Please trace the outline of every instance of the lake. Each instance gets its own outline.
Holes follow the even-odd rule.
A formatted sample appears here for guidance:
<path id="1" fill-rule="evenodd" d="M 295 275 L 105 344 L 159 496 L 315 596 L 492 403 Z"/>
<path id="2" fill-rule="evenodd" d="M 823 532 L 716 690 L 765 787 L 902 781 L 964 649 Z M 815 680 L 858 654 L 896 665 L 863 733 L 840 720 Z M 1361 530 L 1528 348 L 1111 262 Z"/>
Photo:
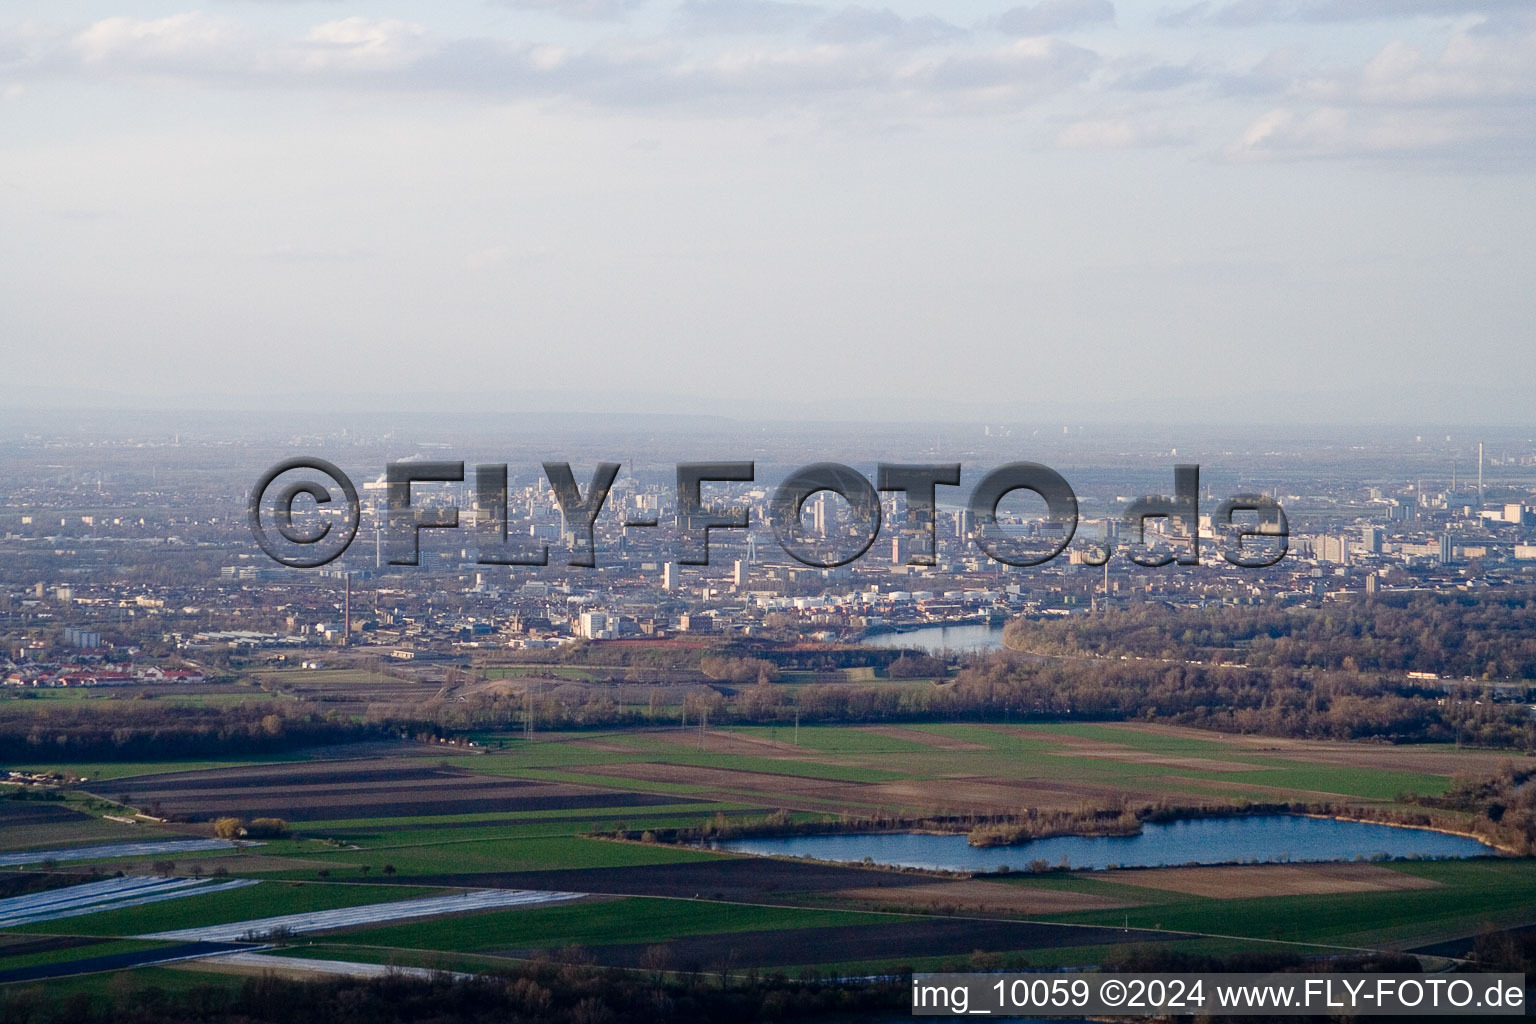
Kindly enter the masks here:
<path id="1" fill-rule="evenodd" d="M 855 863 L 867 857 L 877 864 L 958 871 L 991 871 L 1003 866 L 1022 871 L 1034 860 L 1045 859 L 1055 868 L 1065 856 L 1072 868 L 1155 867 L 1200 863 L 1353 861 L 1359 857 L 1464 858 L 1497 853 L 1494 849 L 1472 838 L 1416 829 L 1288 815 L 1267 815 L 1187 820 L 1163 824 L 1146 824 L 1141 835 L 1116 837 L 1059 836 L 1006 847 L 977 848 L 969 845 L 965 836 L 906 833 L 868 833 L 731 840 L 712 844 L 719 849 L 750 854 L 795 856 Z"/>
<path id="2" fill-rule="evenodd" d="M 863 638 L 860 643 L 866 646 L 885 648 L 916 649 L 939 655 L 949 652 L 983 651 L 1003 648 L 1003 627 L 981 624 L 924 627 L 897 633 L 882 633 Z"/>

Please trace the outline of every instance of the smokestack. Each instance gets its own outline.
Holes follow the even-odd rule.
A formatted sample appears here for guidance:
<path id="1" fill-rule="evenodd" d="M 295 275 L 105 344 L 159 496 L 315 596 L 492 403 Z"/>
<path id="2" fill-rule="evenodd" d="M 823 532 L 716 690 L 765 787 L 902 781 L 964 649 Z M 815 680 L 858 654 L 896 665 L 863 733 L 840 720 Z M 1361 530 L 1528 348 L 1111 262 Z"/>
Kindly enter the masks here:
<path id="1" fill-rule="evenodd" d="M 1484 443 L 1480 441 L 1478 448 L 1478 490 L 1479 502 L 1481 503 L 1483 499 L 1484 482 L 1483 477 Z"/>
<path id="2" fill-rule="evenodd" d="M 343 633 L 342 644 L 347 645 L 350 639 L 350 612 L 351 584 L 350 571 L 345 576 L 345 584 Z"/>

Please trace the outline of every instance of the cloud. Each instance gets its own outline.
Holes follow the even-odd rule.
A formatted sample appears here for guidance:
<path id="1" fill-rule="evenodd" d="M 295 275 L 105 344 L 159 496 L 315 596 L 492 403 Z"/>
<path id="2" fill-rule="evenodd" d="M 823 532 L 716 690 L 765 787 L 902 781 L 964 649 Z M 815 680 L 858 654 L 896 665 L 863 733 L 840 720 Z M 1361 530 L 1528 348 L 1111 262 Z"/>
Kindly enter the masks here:
<path id="1" fill-rule="evenodd" d="M 1113 20 L 1115 16 L 1115 8 L 1111 0 L 1040 0 L 1034 4 L 1015 7 L 997 16 L 990 24 L 1001 32 L 1017 36 L 1040 36 Z"/>
<path id="2" fill-rule="evenodd" d="M 1469 15 L 1494 15 L 1530 11 L 1532 0 L 1234 0 L 1220 5 L 1204 0 L 1190 6 L 1165 10 L 1158 18 L 1158 23 L 1166 27 L 1184 27 L 1199 23 L 1234 28 L 1248 27 L 1279 22 L 1322 23 L 1434 17 L 1457 18 Z"/>
<path id="3" fill-rule="evenodd" d="M 771 34 L 804 27 L 825 12 L 821 7 L 782 0 L 683 0 L 678 10 L 686 29 L 696 33 L 735 35 Z"/>
<path id="4" fill-rule="evenodd" d="M 1225 148 L 1227 157 L 1238 160 L 1385 155 L 1452 157 L 1474 156 L 1499 160 L 1536 149 L 1536 33 L 1498 36 L 1463 30 L 1453 35 L 1438 54 L 1428 54 L 1399 40 L 1386 45 L 1360 67 L 1296 78 L 1288 90 L 1290 101 L 1253 120 L 1241 137 Z"/>
<path id="5" fill-rule="evenodd" d="M 884 42 L 907 47 L 917 47 L 953 41 L 967 36 L 966 30 L 935 17 L 926 15 L 914 18 L 903 18 L 887 8 L 877 9 L 849 5 L 823 20 L 812 29 L 812 38 L 827 42 L 852 45 L 871 42 Z"/>
<path id="6" fill-rule="evenodd" d="M 1098 57 L 1091 51 L 1055 39 L 1025 38 L 988 51 L 958 53 L 913 64 L 900 78 L 904 82 L 921 84 L 930 90 L 972 93 L 975 99 L 999 102 L 1010 99 L 1033 99 L 1083 81 L 1099 64 Z"/>
<path id="7" fill-rule="evenodd" d="M 1365 112 L 1325 106 L 1303 114 L 1286 109 L 1275 109 L 1256 119 L 1224 153 L 1229 159 L 1239 162 L 1269 159 L 1308 159 L 1350 157 L 1432 155 L 1475 141 L 1487 142 L 1486 137 L 1473 140 L 1464 124 L 1443 113 L 1429 116 L 1408 116 L 1401 112 Z"/>
<path id="8" fill-rule="evenodd" d="M 43 78 L 177 78 L 212 87 L 341 89 L 406 95 L 449 93 L 503 100 L 565 99 L 612 111 L 665 106 L 730 117 L 811 108 L 872 121 L 1027 107 L 1054 96 L 1064 103 L 1034 135 L 1043 143 L 1077 149 L 1167 145 L 1199 141 L 1231 160 L 1354 158 L 1363 154 L 1506 159 L 1529 148 L 1536 129 L 1536 31 L 1491 31 L 1475 20 L 1444 28 L 1438 47 L 1390 40 L 1353 62 L 1321 68 L 1300 49 L 1274 50 L 1243 66 L 1209 53 L 1194 59 L 1133 51 L 1107 64 L 1095 51 L 1035 30 L 1114 16 L 1108 0 L 1045 0 L 1007 15 L 1025 34 L 1000 44 L 939 20 L 863 6 L 828 8 L 770 0 L 694 0 L 694 6 L 739 27 L 780 21 L 797 26 L 772 35 L 611 37 L 578 47 L 487 35 L 448 37 L 403 20 L 350 17 L 324 21 L 286 36 L 194 12 L 155 19 L 107 18 L 74 33 L 35 24 L 0 29 L 0 82 L 23 87 Z M 1119 107 L 1135 95 L 1138 111 Z"/>
<path id="9" fill-rule="evenodd" d="M 1081 120 L 1069 125 L 1058 133 L 1055 140 L 1056 148 L 1074 150 L 1092 150 L 1142 148 L 1180 144 L 1188 141 L 1187 137 L 1160 124 L 1156 124 L 1143 117 L 1124 116 Z"/>
<path id="10" fill-rule="evenodd" d="M 235 53 L 246 35 L 239 23 L 209 17 L 199 12 L 187 12 L 149 20 L 120 16 L 97 21 L 74 36 L 71 46 L 74 52 L 85 64 L 157 67 L 166 69 L 199 67 L 214 64 Z"/>
<path id="11" fill-rule="evenodd" d="M 745 114 L 828 99 L 856 98 L 883 114 L 901 116 L 1027 104 L 1083 83 L 1100 62 L 1092 51 L 1054 39 L 1033 36 L 990 47 L 967 45 L 971 34 L 933 18 L 902 18 L 888 11 L 849 6 L 810 24 L 809 38 L 755 41 L 721 47 L 686 38 L 611 38 L 582 48 L 487 36 L 444 38 L 405 20 L 352 17 L 321 22 L 291 38 L 258 35 L 238 24 L 191 13 L 153 20 L 113 18 L 95 23 L 61 44 L 35 45 L 22 57 L 23 74 L 52 74 L 175 77 L 206 84 L 250 87 L 363 89 L 407 93 L 453 92 L 509 99 L 568 98 L 611 109 L 685 104 Z M 822 11 L 805 5 L 769 4 L 768 9 L 791 8 L 795 19 Z M 733 10 L 762 11 L 764 4 L 731 1 Z M 943 43 L 958 44 L 935 53 L 930 47 Z"/>
<path id="12" fill-rule="evenodd" d="M 594 21 L 620 21 L 641 4 L 644 0 L 496 0 L 503 6 L 518 10 L 545 13 L 581 20 Z"/>
<path id="13" fill-rule="evenodd" d="M 424 27 L 394 19 L 372 20 L 358 16 L 315 25 L 305 34 L 300 45 L 301 63 L 308 70 L 336 69 L 358 71 L 381 71 L 407 68 L 435 49 Z"/>
<path id="14" fill-rule="evenodd" d="M 1204 78 L 1203 74 L 1192 65 L 1184 64 L 1158 64 L 1121 74 L 1113 83 L 1115 88 L 1129 91 L 1144 92 L 1158 92 L 1177 88 L 1200 81 Z"/>

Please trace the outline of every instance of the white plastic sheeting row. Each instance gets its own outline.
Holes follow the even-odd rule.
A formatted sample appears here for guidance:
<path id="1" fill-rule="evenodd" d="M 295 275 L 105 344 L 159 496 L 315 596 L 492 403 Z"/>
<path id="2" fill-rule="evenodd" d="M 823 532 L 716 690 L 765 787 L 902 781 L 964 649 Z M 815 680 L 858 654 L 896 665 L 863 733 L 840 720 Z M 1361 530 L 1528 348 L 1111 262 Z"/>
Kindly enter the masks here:
<path id="1" fill-rule="evenodd" d="M 233 848 L 236 844 L 230 840 L 218 839 L 175 839 L 25 851 L 0 854 L 0 867 L 16 866 L 41 863 L 48 860 L 59 861 L 70 861 L 128 857 L 139 857 L 182 854 L 202 851 Z"/>
<path id="2" fill-rule="evenodd" d="M 338 929 L 428 916 L 445 915 L 489 909 L 537 905 L 581 898 L 581 893 L 521 890 L 473 890 L 459 895 L 437 896 L 280 916 L 226 924 L 146 934 L 138 938 L 192 941 L 238 941 L 249 938 L 258 939 L 280 929 L 292 934 Z"/>
<path id="3" fill-rule="evenodd" d="M 205 879 L 179 878 L 122 877 L 18 896 L 0 900 L 0 929 L 38 922 L 46 922 L 195 895 L 217 892 L 255 884 L 254 879 L 236 879 L 216 882 Z"/>
<path id="4" fill-rule="evenodd" d="M 427 980 L 438 976 L 440 972 L 425 968 L 281 956 L 244 951 L 203 958 L 206 962 L 254 968 L 284 976 L 324 975 L 366 979 L 395 976 Z M 455 972 L 451 976 L 456 979 L 469 979 L 475 975 Z"/>

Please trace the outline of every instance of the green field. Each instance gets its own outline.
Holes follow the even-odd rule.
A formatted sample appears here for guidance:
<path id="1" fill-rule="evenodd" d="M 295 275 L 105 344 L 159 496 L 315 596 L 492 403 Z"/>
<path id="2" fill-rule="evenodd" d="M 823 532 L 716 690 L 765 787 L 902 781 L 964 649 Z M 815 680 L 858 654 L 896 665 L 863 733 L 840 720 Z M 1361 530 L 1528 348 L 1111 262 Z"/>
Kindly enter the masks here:
<path id="1" fill-rule="evenodd" d="M 405 923 L 348 931 L 343 939 L 347 944 L 448 951 L 487 952 L 526 949 L 557 949 L 573 945 L 590 946 L 620 943 L 658 943 L 681 936 L 747 931 L 879 923 L 891 920 L 891 916 L 859 912 L 735 905 L 729 903 L 673 899 L 633 898 L 479 913 L 467 918 Z"/>
<path id="2" fill-rule="evenodd" d="M 342 865 L 370 863 L 376 873 L 386 863 L 393 864 L 401 875 L 428 875 L 593 868 L 621 868 L 645 865 L 719 859 L 719 855 L 672 846 L 608 841 L 569 835 L 511 839 L 458 839 L 448 830 L 433 838 L 392 845 L 374 845 L 363 851 L 343 850 L 303 854 L 307 859 L 327 861 Z M 281 872 L 277 877 L 315 878 L 314 871 Z"/>
<path id="3" fill-rule="evenodd" d="M 123 939 L 110 940 L 43 952 L 10 956 L 4 955 L 4 947 L 0 945 L 0 971 L 4 971 L 49 964 L 64 963 L 169 946 L 174 944 L 151 940 Z"/>
<path id="4" fill-rule="evenodd" d="M 1294 895 L 1241 899 L 1209 899 L 1158 892 L 1158 904 L 1121 910 L 1057 915 L 1047 919 L 1081 923 L 1114 925 L 1128 920 L 1131 926 L 1254 938 L 1380 948 L 1392 948 L 1477 932 L 1485 926 L 1521 923 L 1530 920 L 1536 908 L 1536 860 L 1474 860 L 1398 862 L 1387 865 L 1394 870 L 1439 882 L 1439 888 L 1323 895 Z"/>

